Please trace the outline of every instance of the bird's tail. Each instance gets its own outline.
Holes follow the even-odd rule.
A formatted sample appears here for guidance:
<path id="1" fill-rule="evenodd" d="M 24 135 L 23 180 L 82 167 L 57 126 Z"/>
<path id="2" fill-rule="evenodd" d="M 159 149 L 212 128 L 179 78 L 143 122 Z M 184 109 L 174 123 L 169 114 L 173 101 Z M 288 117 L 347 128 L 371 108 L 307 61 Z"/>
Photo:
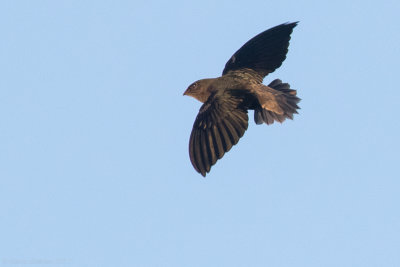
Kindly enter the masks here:
<path id="1" fill-rule="evenodd" d="M 297 94 L 296 90 L 290 89 L 290 85 L 288 83 L 284 83 L 279 79 L 275 79 L 267 86 L 280 92 L 278 94 L 275 98 L 276 102 L 278 106 L 279 113 L 260 107 L 254 111 L 254 119 L 257 125 L 262 123 L 271 124 L 275 121 L 282 123 L 286 118 L 293 119 L 293 114 L 298 114 L 297 109 L 300 109 L 297 104 L 302 100 L 295 95 Z"/>

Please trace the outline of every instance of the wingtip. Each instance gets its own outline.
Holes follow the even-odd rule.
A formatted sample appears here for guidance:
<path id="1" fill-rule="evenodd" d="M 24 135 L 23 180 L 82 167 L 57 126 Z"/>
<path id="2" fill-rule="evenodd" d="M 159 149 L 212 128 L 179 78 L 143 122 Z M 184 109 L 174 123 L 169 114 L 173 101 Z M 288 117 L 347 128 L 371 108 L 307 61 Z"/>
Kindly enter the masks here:
<path id="1" fill-rule="evenodd" d="M 297 26 L 299 22 L 300 21 L 295 21 L 293 22 L 288 22 L 284 23 L 284 25 L 293 26 L 293 28 Z"/>

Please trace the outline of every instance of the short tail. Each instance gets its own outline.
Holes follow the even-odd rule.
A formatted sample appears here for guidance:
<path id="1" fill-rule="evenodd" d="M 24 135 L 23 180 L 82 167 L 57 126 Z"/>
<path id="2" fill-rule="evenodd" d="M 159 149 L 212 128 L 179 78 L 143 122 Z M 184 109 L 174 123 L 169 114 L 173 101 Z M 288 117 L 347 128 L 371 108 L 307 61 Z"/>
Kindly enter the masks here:
<path id="1" fill-rule="evenodd" d="M 262 123 L 271 124 L 275 121 L 282 123 L 286 118 L 293 119 L 293 114 L 298 114 L 297 109 L 300 109 L 297 104 L 302 100 L 296 96 L 296 90 L 290 89 L 290 85 L 288 83 L 284 83 L 279 79 L 274 79 L 268 86 L 282 93 L 276 98 L 276 100 L 280 108 L 283 112 L 280 114 L 274 112 L 260 107 L 254 111 L 254 119 L 257 125 Z"/>

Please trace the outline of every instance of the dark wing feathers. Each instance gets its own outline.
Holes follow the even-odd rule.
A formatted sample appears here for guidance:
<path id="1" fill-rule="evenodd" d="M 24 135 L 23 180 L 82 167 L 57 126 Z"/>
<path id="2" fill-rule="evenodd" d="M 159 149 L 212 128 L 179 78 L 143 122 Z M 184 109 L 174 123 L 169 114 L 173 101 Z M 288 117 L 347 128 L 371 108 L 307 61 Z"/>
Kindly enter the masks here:
<path id="1" fill-rule="evenodd" d="M 241 107 L 242 100 L 234 96 L 227 91 L 212 94 L 202 106 L 195 120 L 189 143 L 189 149 L 190 159 L 195 169 L 204 176 L 209 172 L 211 167 L 215 164 L 218 159 L 222 158 L 224 154 L 230 150 L 233 145 L 237 144 L 240 138 L 242 137 L 248 126 L 248 119 L 247 110 Z"/>
<path id="2" fill-rule="evenodd" d="M 288 23 L 279 25 L 263 32 L 254 37 L 242 46 L 227 62 L 223 71 L 223 75 L 224 75 L 231 71 L 246 70 L 246 69 L 255 71 L 256 72 L 251 74 L 256 77 L 253 77 L 260 82 L 262 82 L 263 77 L 272 72 L 276 69 L 281 66 L 282 62 L 285 60 L 289 45 L 290 35 L 298 22 Z"/>

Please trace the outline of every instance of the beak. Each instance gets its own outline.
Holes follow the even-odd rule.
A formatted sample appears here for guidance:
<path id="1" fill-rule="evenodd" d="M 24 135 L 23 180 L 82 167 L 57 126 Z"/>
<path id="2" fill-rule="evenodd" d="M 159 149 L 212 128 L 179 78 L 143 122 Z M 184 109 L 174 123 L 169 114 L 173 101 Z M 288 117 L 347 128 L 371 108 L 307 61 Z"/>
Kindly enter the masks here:
<path id="1" fill-rule="evenodd" d="M 187 90 L 188 92 L 187 88 L 183 94 L 183 96 L 187 95 Z"/>

